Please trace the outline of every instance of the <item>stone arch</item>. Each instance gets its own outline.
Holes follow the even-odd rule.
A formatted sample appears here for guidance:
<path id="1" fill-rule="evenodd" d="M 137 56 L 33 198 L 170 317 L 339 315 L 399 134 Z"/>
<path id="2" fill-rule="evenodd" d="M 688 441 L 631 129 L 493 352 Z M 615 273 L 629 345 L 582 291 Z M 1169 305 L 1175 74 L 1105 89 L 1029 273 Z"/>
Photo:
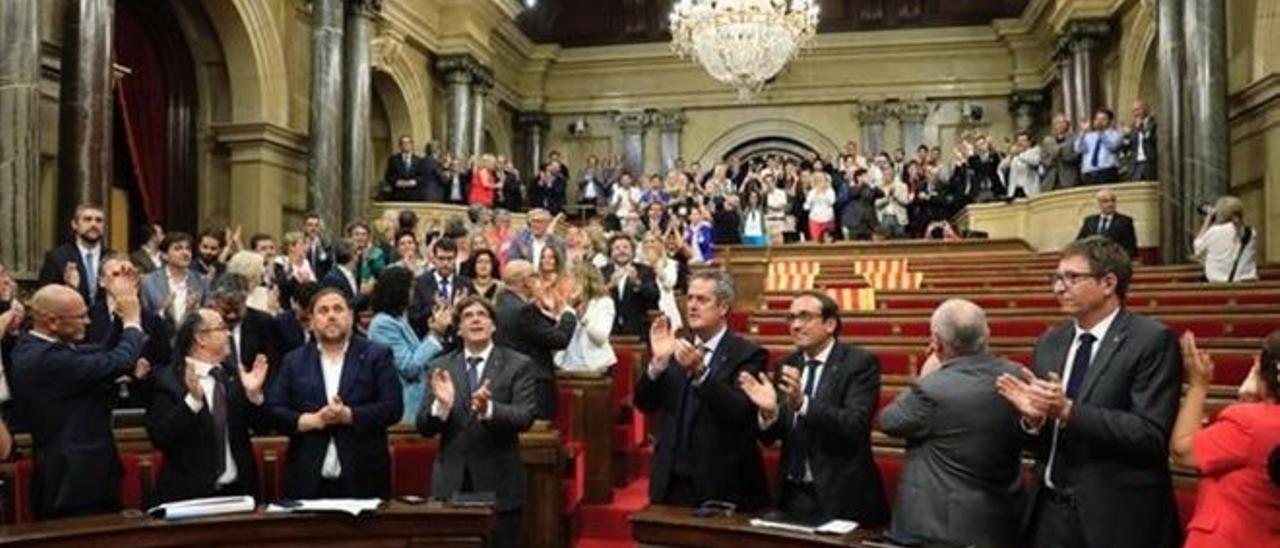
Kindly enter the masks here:
<path id="1" fill-rule="evenodd" d="M 408 134 L 414 139 L 415 144 L 421 143 L 424 137 L 416 131 L 412 124 L 412 108 L 405 96 L 402 89 L 395 80 L 394 75 L 376 68 L 372 71 L 371 78 L 375 94 L 385 110 L 391 134 L 393 140 L 398 140 L 401 135 Z"/>
<path id="2" fill-rule="evenodd" d="M 693 157 L 705 165 L 713 164 L 739 145 L 745 142 L 771 137 L 783 137 L 797 142 L 815 150 L 839 150 L 839 146 L 832 140 L 821 132 L 809 125 L 783 118 L 766 118 L 749 121 L 729 129 L 713 140 L 698 154 Z"/>
<path id="3" fill-rule="evenodd" d="M 376 75 L 381 74 L 382 78 L 374 77 L 375 91 L 379 93 L 392 119 L 393 135 L 408 133 L 414 137 L 415 143 L 424 144 L 431 138 L 430 118 L 431 105 L 425 84 L 430 78 L 425 72 L 426 63 L 414 63 L 406 53 L 403 37 L 385 34 L 373 38 L 371 45 L 371 66 Z"/>
<path id="4" fill-rule="evenodd" d="M 1116 104 L 1110 107 L 1117 112 L 1126 112 L 1134 100 L 1144 99 L 1154 108 L 1159 102 L 1157 97 L 1142 97 L 1143 77 L 1147 72 L 1147 63 L 1156 57 L 1152 54 L 1156 46 L 1156 37 L 1157 31 L 1152 3 L 1148 2 L 1139 2 L 1131 15 L 1134 22 L 1131 28 L 1125 32 L 1119 46 L 1120 56 L 1119 79 L 1117 87 Z"/>
<path id="5" fill-rule="evenodd" d="M 504 155 L 510 158 L 514 158 L 513 139 L 510 126 L 511 113 L 502 104 L 490 99 L 485 106 L 483 132 L 486 137 L 492 140 L 493 148 L 486 151 Z"/>
<path id="6" fill-rule="evenodd" d="M 283 49 L 279 41 L 280 30 L 266 3 L 255 0 L 202 0 L 202 5 L 220 40 L 226 64 L 230 90 L 236 100 L 232 102 L 230 116 L 234 122 L 266 121 L 282 126 L 288 124 L 288 77 Z"/>

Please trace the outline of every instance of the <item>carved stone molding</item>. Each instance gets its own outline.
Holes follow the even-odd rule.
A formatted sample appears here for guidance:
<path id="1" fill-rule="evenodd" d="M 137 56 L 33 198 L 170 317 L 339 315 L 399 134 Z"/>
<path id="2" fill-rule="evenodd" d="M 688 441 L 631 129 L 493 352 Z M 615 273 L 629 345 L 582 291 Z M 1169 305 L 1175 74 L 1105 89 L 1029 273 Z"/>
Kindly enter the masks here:
<path id="1" fill-rule="evenodd" d="M 904 123 L 923 123 L 929 114 L 930 108 L 929 103 L 922 101 L 915 101 L 913 102 L 908 102 L 897 105 L 896 112 L 897 117 Z"/>
<path id="2" fill-rule="evenodd" d="M 887 118 L 891 115 L 893 110 L 890 106 L 883 102 L 858 102 L 855 107 L 855 113 L 860 123 L 865 125 L 870 124 L 883 124 Z"/>
<path id="3" fill-rule="evenodd" d="M 482 80 L 486 78 L 492 81 L 492 73 L 469 54 L 454 54 L 439 57 L 435 63 L 435 69 L 444 76 L 447 82 L 454 83 L 469 83 L 476 80 Z"/>
<path id="4" fill-rule="evenodd" d="M 523 111 L 515 113 L 514 122 L 517 127 L 522 129 L 545 128 L 548 126 L 548 117 L 546 113 L 539 111 Z"/>
<path id="5" fill-rule="evenodd" d="M 679 132 L 682 128 L 686 120 L 681 110 L 654 111 L 650 116 L 650 122 L 662 132 Z"/>
<path id="6" fill-rule="evenodd" d="M 1056 47 L 1055 56 L 1068 55 L 1073 52 L 1094 50 L 1113 33 L 1113 25 L 1109 19 L 1083 19 L 1071 22 L 1059 39 Z"/>
<path id="7" fill-rule="evenodd" d="M 372 18 L 380 16 L 383 4 L 383 0 L 346 0 L 346 15 L 361 16 Z"/>
<path id="8" fill-rule="evenodd" d="M 613 117 L 615 124 L 621 129 L 623 133 L 642 133 L 651 120 L 650 113 L 639 111 L 633 112 L 624 112 L 616 113 Z"/>

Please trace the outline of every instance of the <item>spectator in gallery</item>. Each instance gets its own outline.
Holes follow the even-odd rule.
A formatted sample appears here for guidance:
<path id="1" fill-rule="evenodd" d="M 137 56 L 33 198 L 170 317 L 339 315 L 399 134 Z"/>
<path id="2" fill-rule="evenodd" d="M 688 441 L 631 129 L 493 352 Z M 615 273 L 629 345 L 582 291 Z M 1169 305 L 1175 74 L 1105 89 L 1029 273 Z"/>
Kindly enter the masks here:
<path id="1" fill-rule="evenodd" d="M 818 241 L 822 233 L 836 226 L 835 217 L 835 211 L 836 195 L 831 183 L 831 177 L 825 173 L 816 173 L 812 175 L 813 186 L 807 194 L 803 208 L 809 212 L 807 229 L 808 237 L 811 241 Z"/>
<path id="2" fill-rule="evenodd" d="M 1083 119 L 1080 123 L 1080 134 L 1075 143 L 1075 152 L 1081 156 L 1081 182 L 1086 185 L 1111 184 L 1119 181 L 1119 174 L 1117 154 L 1123 143 L 1122 133 L 1112 127 L 1114 115 L 1109 109 L 1101 108 L 1096 110 L 1091 121 Z"/>
<path id="3" fill-rule="evenodd" d="M 596 200 L 601 197 L 607 196 L 609 191 L 608 184 L 604 178 L 604 174 L 597 156 L 591 155 L 586 159 L 586 164 L 581 173 L 581 179 L 578 184 L 578 202 L 582 211 L 586 211 L 593 207 Z"/>
<path id="4" fill-rule="evenodd" d="M 153 223 L 144 223 L 141 228 L 139 234 L 139 241 L 144 242 L 130 256 L 131 261 L 140 275 L 145 275 L 162 267 L 161 253 L 159 247 L 166 234 L 160 225 Z"/>
<path id="5" fill-rule="evenodd" d="M 990 137 L 986 135 L 978 135 L 973 142 L 972 151 L 967 157 L 968 168 L 977 192 L 972 202 L 981 203 L 993 201 L 1005 196 L 1004 185 L 999 175 L 999 166 L 1002 159 L 999 153 L 993 149 Z"/>
<path id="6" fill-rule="evenodd" d="M 871 184 L 869 171 L 865 169 L 859 169 L 854 172 L 854 178 L 851 184 L 847 186 L 848 196 L 841 200 L 844 204 L 841 216 L 841 224 L 849 240 L 870 240 L 873 231 L 878 224 L 877 219 L 876 200 L 883 196 L 883 192 L 877 187 Z"/>
<path id="7" fill-rule="evenodd" d="M 400 136 L 398 142 L 399 152 L 388 157 L 383 177 L 384 195 L 391 201 L 425 201 L 429 199 L 429 192 L 427 186 L 427 174 L 428 166 L 426 158 L 414 154 L 414 143 L 412 137 L 406 134 Z"/>
<path id="8" fill-rule="evenodd" d="M 909 222 L 907 207 L 910 203 L 911 197 L 908 186 L 895 176 L 891 167 L 885 171 L 887 176 L 882 181 L 879 187 L 879 196 L 875 201 L 876 212 L 879 225 L 885 235 L 891 239 L 897 239 L 903 237 Z"/>
<path id="9" fill-rule="evenodd" d="M 706 209 L 702 207 L 694 207 L 689 210 L 689 224 L 685 230 L 685 240 L 693 253 L 691 261 L 696 264 L 708 263 L 713 260 L 713 246 L 712 227 Z"/>
<path id="10" fill-rule="evenodd" d="M 745 193 L 745 204 L 741 212 L 742 224 L 742 244 L 750 246 L 765 246 L 768 242 L 768 229 L 765 218 L 765 212 L 762 194 L 759 190 L 752 188 Z"/>
<path id="11" fill-rule="evenodd" d="M 1006 199 L 1013 199 L 1019 197 L 1034 197 L 1041 192 L 1040 183 L 1041 149 L 1037 146 L 1033 146 L 1029 132 L 1022 131 L 1018 133 L 1008 155 L 1002 163 L 1002 171 L 1007 171 Z"/>
<path id="12" fill-rule="evenodd" d="M 775 176 L 767 173 L 763 178 L 765 193 L 765 220 L 768 239 L 773 245 L 781 245 L 784 241 L 784 233 L 794 229 L 788 222 L 787 210 L 788 206 L 788 194 L 782 186 L 777 184 Z"/>
<path id="13" fill-rule="evenodd" d="M 502 189 L 502 185 L 498 182 L 496 172 L 496 158 L 490 154 L 482 154 L 472 166 L 469 184 L 468 203 L 474 206 L 477 205 L 489 208 L 495 206 L 496 196 Z"/>
<path id="14" fill-rule="evenodd" d="M 1267 336 L 1240 391 L 1241 402 L 1225 406 L 1210 423 L 1204 406 L 1214 378 L 1214 362 L 1209 353 L 1198 349 L 1194 334 L 1188 332 L 1181 337 L 1183 364 L 1189 385 L 1183 398 L 1171 437 L 1171 456 L 1174 463 L 1194 470 L 1199 475 L 1198 496 L 1194 515 L 1187 526 L 1186 547 L 1280 546 L 1280 530 L 1274 526 L 1280 522 L 1280 485 L 1268 480 L 1268 459 L 1274 476 L 1277 447 L 1280 443 L 1280 374 L 1276 371 L 1280 356 L 1280 334 L 1279 330 Z"/>
<path id="15" fill-rule="evenodd" d="M 1118 243 L 1131 258 L 1136 258 L 1137 254 L 1136 234 L 1132 217 L 1117 212 L 1117 198 L 1110 189 L 1104 189 L 1095 194 L 1100 213 L 1086 217 L 1076 237 L 1077 240 L 1093 235 L 1099 235 L 1104 236 Z"/>
<path id="16" fill-rule="evenodd" d="M 739 196 L 735 194 L 726 194 L 725 196 L 714 199 L 715 207 L 711 217 L 713 243 L 718 246 L 723 245 L 737 245 L 742 243 L 741 236 L 743 220 L 741 212 L 741 204 Z"/>
<path id="17" fill-rule="evenodd" d="M 1075 149 L 1076 134 L 1072 133 L 1071 121 L 1064 114 L 1058 114 L 1053 118 L 1052 132 L 1042 140 L 1041 145 L 1044 174 L 1041 184 L 1042 190 L 1047 191 L 1074 187 L 1078 184 L 1080 173 L 1080 155 Z"/>
<path id="18" fill-rule="evenodd" d="M 1128 175 L 1128 180 L 1135 181 L 1151 181 L 1157 179 L 1158 153 L 1156 120 L 1150 115 L 1147 103 L 1142 100 L 1135 100 L 1132 106 L 1133 122 L 1122 129 L 1124 136 L 1123 147 L 1129 152 L 1131 165 Z"/>
<path id="19" fill-rule="evenodd" d="M 632 175 L 623 171 L 619 176 L 610 193 L 609 204 L 620 219 L 625 219 L 633 212 L 638 212 L 643 196 L 643 190 L 635 184 Z"/>
<path id="20" fill-rule="evenodd" d="M 1257 247 L 1255 230 L 1244 222 L 1243 204 L 1240 199 L 1233 196 L 1222 196 L 1216 203 L 1205 219 L 1193 243 L 1194 254 L 1204 263 L 1204 278 L 1210 282 L 1225 282 L 1254 281 L 1258 279 L 1256 260 Z"/>
<path id="21" fill-rule="evenodd" d="M 499 154 L 497 161 L 499 168 L 496 172 L 498 182 L 501 186 L 495 205 L 510 211 L 524 211 L 524 186 L 519 173 L 509 159 Z"/>

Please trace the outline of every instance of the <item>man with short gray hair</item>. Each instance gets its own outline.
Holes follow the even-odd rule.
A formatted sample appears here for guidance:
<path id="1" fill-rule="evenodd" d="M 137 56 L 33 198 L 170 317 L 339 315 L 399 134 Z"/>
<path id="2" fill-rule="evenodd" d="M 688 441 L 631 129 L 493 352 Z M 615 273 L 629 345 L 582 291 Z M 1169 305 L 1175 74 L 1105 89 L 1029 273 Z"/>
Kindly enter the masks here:
<path id="1" fill-rule="evenodd" d="M 1016 546 L 1022 499 L 1020 457 L 1022 434 L 1016 423 L 1017 413 L 990 385 L 1003 373 L 1018 373 L 1019 366 L 992 356 L 986 347 L 989 333 L 984 310 L 967 300 L 951 299 L 941 304 L 932 315 L 930 354 L 915 383 L 880 413 L 879 424 L 882 432 L 908 441 L 903 473 L 888 535 L 901 544 L 946 544 L 992 546 Z"/>

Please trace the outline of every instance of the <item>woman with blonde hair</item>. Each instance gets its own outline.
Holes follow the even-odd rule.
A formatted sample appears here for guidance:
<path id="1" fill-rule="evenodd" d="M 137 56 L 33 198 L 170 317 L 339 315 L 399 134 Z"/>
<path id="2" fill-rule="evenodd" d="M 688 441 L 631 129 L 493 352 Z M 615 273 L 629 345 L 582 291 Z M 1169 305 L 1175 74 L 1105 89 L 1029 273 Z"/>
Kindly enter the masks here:
<path id="1" fill-rule="evenodd" d="M 673 330 L 679 330 L 683 323 L 674 295 L 679 275 L 679 264 L 667 256 L 666 245 L 662 238 L 656 232 L 649 232 L 642 240 L 642 260 L 654 270 L 656 281 L 660 291 L 658 306 L 659 311 L 667 317 Z"/>
<path id="2" fill-rule="evenodd" d="M 598 269 L 588 263 L 581 263 L 573 270 L 577 289 L 572 301 L 578 314 L 578 323 L 566 349 L 555 357 L 559 368 L 570 371 L 604 371 L 616 363 L 616 357 L 610 342 L 610 335 L 614 324 L 616 312 L 614 303 L 607 284 Z"/>
<path id="3" fill-rule="evenodd" d="M 1218 199 L 1211 213 L 1207 215 L 1203 224 L 1193 243 L 1194 253 L 1204 263 L 1204 278 L 1210 282 L 1225 282 L 1254 281 L 1258 279 L 1256 264 L 1256 232 L 1244 223 L 1242 201 L 1234 196 L 1224 196 Z"/>
<path id="4" fill-rule="evenodd" d="M 280 310 L 279 294 L 275 288 L 269 288 L 265 283 L 266 260 L 263 255 L 252 251 L 239 251 L 232 255 L 226 264 L 226 272 L 240 275 L 245 279 L 250 291 L 246 301 L 246 306 L 274 315 Z"/>
<path id="5" fill-rule="evenodd" d="M 502 186 L 497 180 L 495 169 L 496 158 L 490 154 L 483 154 L 472 165 L 470 184 L 468 195 L 470 204 L 479 205 L 490 208 L 494 205 L 496 193 Z"/>

